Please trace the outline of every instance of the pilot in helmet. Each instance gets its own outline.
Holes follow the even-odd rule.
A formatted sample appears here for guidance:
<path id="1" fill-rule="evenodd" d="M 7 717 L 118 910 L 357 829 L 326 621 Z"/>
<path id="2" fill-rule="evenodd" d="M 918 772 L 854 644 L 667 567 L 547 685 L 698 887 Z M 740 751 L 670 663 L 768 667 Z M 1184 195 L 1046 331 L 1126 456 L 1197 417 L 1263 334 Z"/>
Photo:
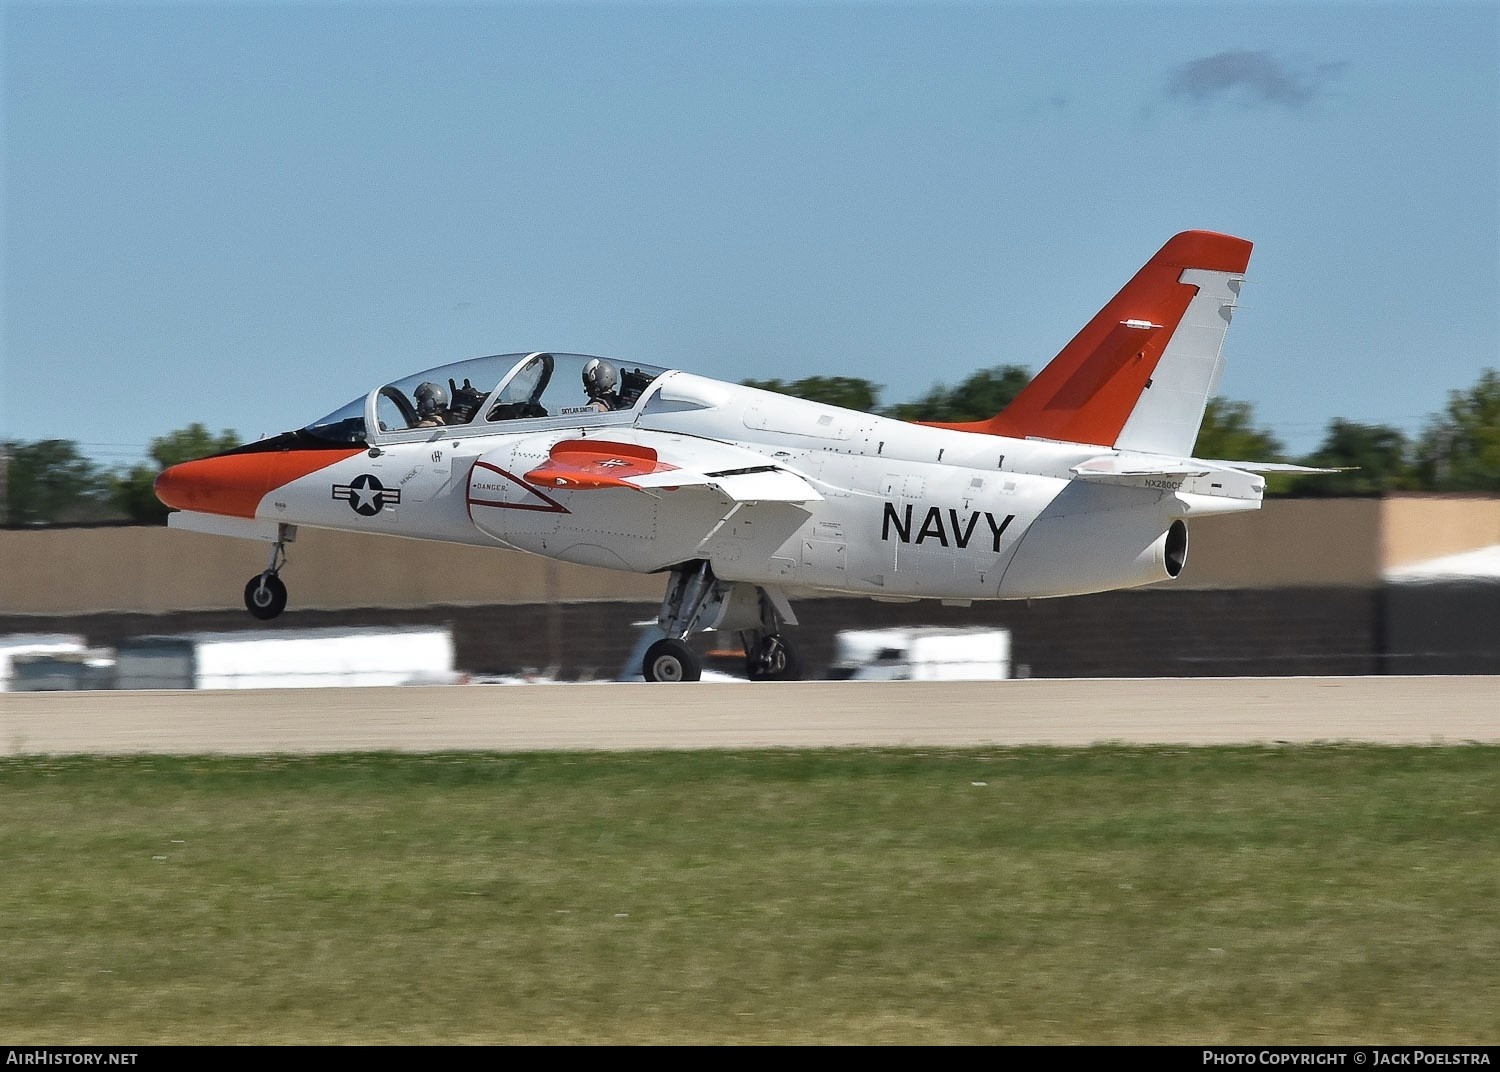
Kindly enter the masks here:
<path id="1" fill-rule="evenodd" d="M 588 361 L 582 372 L 582 379 L 585 390 L 590 400 L 589 407 L 602 413 L 619 407 L 620 400 L 615 390 L 619 382 L 617 372 L 614 366 L 608 362 L 594 357 Z"/>
<path id="2" fill-rule="evenodd" d="M 438 384 L 428 381 L 418 386 L 414 393 L 418 417 L 417 427 L 426 427 L 439 426 L 446 423 L 446 413 L 448 398 L 446 391 Z"/>

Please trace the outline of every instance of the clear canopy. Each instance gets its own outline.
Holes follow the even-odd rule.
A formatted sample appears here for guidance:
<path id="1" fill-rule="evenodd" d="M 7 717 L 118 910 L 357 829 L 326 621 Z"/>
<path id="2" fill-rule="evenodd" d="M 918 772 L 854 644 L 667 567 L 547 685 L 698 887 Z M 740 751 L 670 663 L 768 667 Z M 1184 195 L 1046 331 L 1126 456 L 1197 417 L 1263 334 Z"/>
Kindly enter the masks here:
<path id="1" fill-rule="evenodd" d="M 562 417 L 591 418 L 611 411 L 633 410 L 648 387 L 667 369 L 651 365 L 619 362 L 578 354 L 536 353 L 495 355 L 458 362 L 421 372 L 381 386 L 306 427 L 306 433 L 335 442 L 364 443 L 398 434 L 508 421 Z M 373 437 L 367 433 L 373 419 L 377 431 Z"/>

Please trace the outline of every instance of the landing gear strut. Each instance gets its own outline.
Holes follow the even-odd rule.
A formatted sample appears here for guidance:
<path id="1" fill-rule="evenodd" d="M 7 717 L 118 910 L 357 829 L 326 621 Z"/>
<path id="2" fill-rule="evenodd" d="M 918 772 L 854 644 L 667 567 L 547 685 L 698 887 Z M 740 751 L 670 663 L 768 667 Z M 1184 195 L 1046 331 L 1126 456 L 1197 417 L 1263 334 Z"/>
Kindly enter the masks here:
<path id="1" fill-rule="evenodd" d="M 743 630 L 739 634 L 745 652 L 747 677 L 752 681 L 767 680 L 796 680 L 800 678 L 801 666 L 797 653 L 780 632 L 783 621 L 773 602 L 762 589 L 757 589 L 760 628 Z"/>
<path id="2" fill-rule="evenodd" d="M 684 640 L 696 630 L 708 602 L 716 587 L 716 582 L 708 561 L 702 561 L 674 568 L 658 617 L 658 625 L 665 637 L 650 646 L 643 660 L 642 675 L 647 682 L 697 681 L 701 679 L 702 661 Z"/>
<path id="3" fill-rule="evenodd" d="M 674 569 L 657 620 L 663 637 L 648 648 L 641 668 L 645 680 L 655 682 L 700 681 L 703 662 L 685 641 L 691 633 L 708 629 L 737 630 L 746 654 L 747 676 L 752 680 L 796 679 L 800 674 L 800 662 L 780 631 L 783 622 L 796 623 L 783 597 L 779 603 L 765 589 L 745 583 L 728 583 L 716 580 L 708 561 L 697 561 Z"/>
<path id="4" fill-rule="evenodd" d="M 741 634 L 746 656 L 747 675 L 751 681 L 766 680 L 796 680 L 800 678 L 801 666 L 796 652 L 779 633 L 759 634 L 746 630 Z M 758 635 L 759 639 L 751 639 Z"/>
<path id="5" fill-rule="evenodd" d="M 278 531 L 278 537 L 274 544 L 267 569 L 261 573 L 254 576 L 247 582 L 244 593 L 244 600 L 247 610 L 257 619 L 267 621 L 275 618 L 281 614 L 287 605 L 288 595 L 286 587 L 279 577 L 279 571 L 288 562 L 284 546 L 295 539 L 295 527 L 281 524 Z"/>

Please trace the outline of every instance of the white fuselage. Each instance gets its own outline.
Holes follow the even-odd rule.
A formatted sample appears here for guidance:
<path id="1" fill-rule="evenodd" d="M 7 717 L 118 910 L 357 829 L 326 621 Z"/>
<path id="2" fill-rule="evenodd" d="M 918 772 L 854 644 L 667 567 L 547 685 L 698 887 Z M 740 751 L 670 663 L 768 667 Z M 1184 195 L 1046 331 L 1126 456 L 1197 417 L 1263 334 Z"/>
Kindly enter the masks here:
<path id="1" fill-rule="evenodd" d="M 1071 467 L 1118 453 L 1107 447 L 1018 439 L 929 427 L 828 406 L 673 371 L 660 377 L 637 406 L 625 412 L 525 419 L 456 428 L 415 429 L 382 436 L 373 447 L 272 490 L 255 511 L 260 520 L 508 547 L 571 562 L 645 573 L 706 559 L 718 578 L 789 590 L 817 589 L 876 597 L 966 600 L 1081 594 L 1174 577 L 1166 535 L 1173 522 L 1193 515 L 1258 508 L 1262 482 L 1244 474 L 1168 475 L 1153 479 L 1078 479 Z M 619 445 L 645 440 L 717 470 L 747 469 L 746 458 L 800 478 L 816 493 L 797 501 L 726 492 L 713 485 L 556 489 L 527 483 L 522 476 L 546 462 L 555 444 L 567 440 Z"/>

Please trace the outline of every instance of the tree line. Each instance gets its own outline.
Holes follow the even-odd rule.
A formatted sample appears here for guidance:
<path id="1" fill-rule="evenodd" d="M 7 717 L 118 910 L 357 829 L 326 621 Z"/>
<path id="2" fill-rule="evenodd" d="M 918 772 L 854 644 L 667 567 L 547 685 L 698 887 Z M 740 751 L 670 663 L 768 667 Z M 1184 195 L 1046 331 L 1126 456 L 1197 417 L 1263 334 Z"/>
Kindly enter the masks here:
<path id="1" fill-rule="evenodd" d="M 1331 420 L 1318 449 L 1294 458 L 1271 432 L 1258 426 L 1252 404 L 1223 398 L 1210 398 L 1193 454 L 1204 459 L 1290 462 L 1309 466 L 1350 470 L 1338 473 L 1269 477 L 1268 494 L 1295 496 L 1370 496 L 1392 491 L 1485 492 L 1500 493 L 1500 371 L 1486 368 L 1471 389 L 1451 391 L 1445 409 L 1430 416 L 1417 436 L 1408 436 L 1395 426 L 1361 423 L 1340 418 Z M 1034 376 L 1025 366 L 1003 365 L 977 371 L 955 386 L 936 385 L 916 401 L 880 406 L 880 386 L 858 378 L 816 376 L 794 381 L 746 380 L 747 385 L 842 407 L 912 421 L 962 422 L 987 420 L 1006 407 Z"/>
<path id="2" fill-rule="evenodd" d="M 5 491 L 0 498 L 0 521 L 12 526 L 47 524 L 83 524 L 114 521 L 147 524 L 162 524 L 169 510 L 154 497 L 153 484 L 160 472 L 172 465 L 238 446 L 239 439 L 231 429 L 213 434 L 201 424 L 195 423 L 151 441 L 149 449 L 150 462 L 122 468 L 105 468 L 87 457 L 76 442 L 69 440 L 7 441 L 0 448 L 0 485 Z"/>
<path id="3" fill-rule="evenodd" d="M 1332 419 L 1317 450 L 1292 458 L 1272 432 L 1258 426 L 1251 403 L 1211 398 L 1193 454 L 1200 458 L 1288 462 L 1350 471 L 1268 478 L 1268 494 L 1290 496 L 1367 496 L 1402 490 L 1500 493 L 1500 371 L 1485 368 L 1472 388 L 1452 391 L 1444 409 L 1428 417 L 1418 435 L 1409 436 L 1393 426 Z M 0 524 L 21 525 L 107 522 L 162 523 L 167 513 L 152 491 L 155 476 L 170 465 L 229 449 L 239 443 L 234 431 L 213 432 L 198 422 L 151 441 L 148 462 L 124 468 L 108 468 L 91 461 L 73 440 L 7 441 L 0 448 Z M 960 422 L 985 420 L 1002 410 L 1033 377 L 1022 365 L 1002 365 L 977 371 L 953 386 L 938 384 L 916 400 L 883 407 L 880 400 L 881 385 L 854 377 L 814 376 L 796 380 L 744 380 L 745 385 L 851 409 L 911 421 Z"/>

